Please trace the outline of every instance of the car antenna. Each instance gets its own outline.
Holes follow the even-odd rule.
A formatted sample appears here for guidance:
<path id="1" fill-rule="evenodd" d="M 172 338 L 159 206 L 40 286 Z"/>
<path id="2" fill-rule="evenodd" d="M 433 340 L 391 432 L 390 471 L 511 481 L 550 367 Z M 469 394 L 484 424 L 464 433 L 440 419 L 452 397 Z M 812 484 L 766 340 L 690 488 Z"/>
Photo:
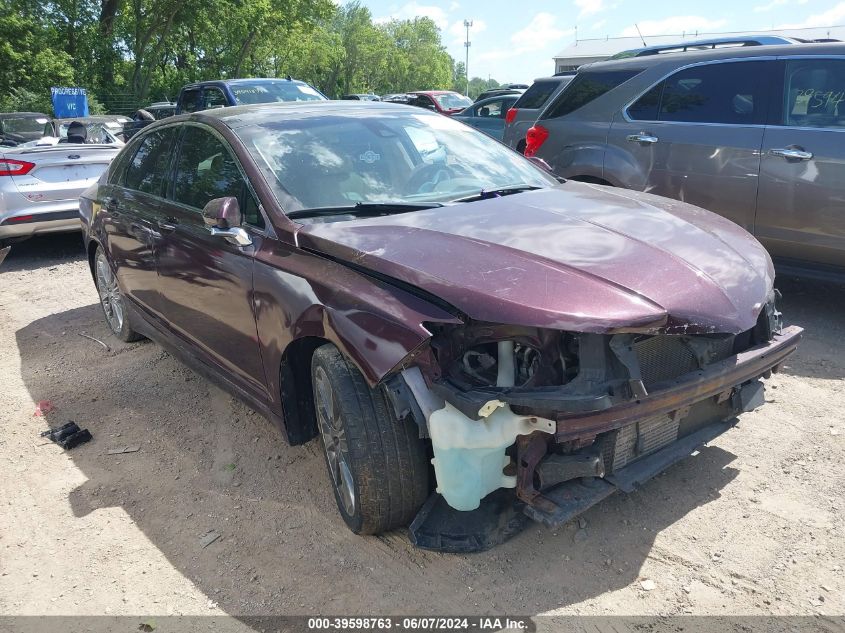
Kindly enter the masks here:
<path id="1" fill-rule="evenodd" d="M 639 35 L 641 40 L 644 47 L 648 46 L 647 45 L 637 24 L 635 23 L 634 25 Z"/>

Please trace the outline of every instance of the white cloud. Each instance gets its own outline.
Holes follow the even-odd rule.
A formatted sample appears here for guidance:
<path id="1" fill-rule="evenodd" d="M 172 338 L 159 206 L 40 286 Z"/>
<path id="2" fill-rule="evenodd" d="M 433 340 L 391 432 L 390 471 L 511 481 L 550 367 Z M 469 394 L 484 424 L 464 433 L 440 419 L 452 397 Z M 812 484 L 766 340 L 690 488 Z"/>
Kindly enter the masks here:
<path id="1" fill-rule="evenodd" d="M 755 6 L 753 9 L 754 12 L 767 12 L 777 7 L 785 5 L 790 4 L 790 0 L 772 0 L 766 4 Z M 797 0 L 797 4 L 801 5 L 805 4 L 810 0 Z"/>
<path id="2" fill-rule="evenodd" d="M 463 23 L 464 19 L 454 21 L 448 28 L 448 32 L 452 37 L 451 46 L 463 46 L 466 36 L 466 28 Z M 467 18 L 473 22 L 473 26 L 470 27 L 470 41 L 473 41 L 475 36 L 487 29 L 487 23 L 483 20 Z"/>
<path id="3" fill-rule="evenodd" d="M 643 36 L 666 35 L 675 35 L 682 34 L 691 35 L 695 33 L 708 32 L 724 27 L 727 22 L 724 18 L 713 20 L 699 16 L 672 16 L 661 20 L 647 20 L 636 23 Z M 623 30 L 621 36 L 635 37 L 639 35 L 636 26 L 632 25 Z"/>
<path id="4" fill-rule="evenodd" d="M 388 15 L 375 18 L 374 23 L 384 23 L 394 19 L 399 20 L 412 19 L 420 17 L 428 17 L 442 30 L 446 30 L 449 25 L 449 18 L 446 11 L 440 7 L 432 5 L 422 5 L 415 2 L 410 2 L 397 9 Z"/>
<path id="5" fill-rule="evenodd" d="M 557 26 L 557 17 L 547 12 L 540 12 L 534 16 L 526 27 L 514 33 L 510 39 L 515 49 L 507 54 L 527 52 L 542 49 L 560 40 L 567 35 L 574 33 L 574 29 L 562 29 Z"/>
<path id="6" fill-rule="evenodd" d="M 553 53 L 552 48 L 557 49 L 560 45 L 560 40 L 575 33 L 574 28 L 564 29 L 557 27 L 557 17 L 544 11 L 535 15 L 526 27 L 512 34 L 510 41 L 511 46 L 499 46 L 494 49 L 485 51 L 475 56 L 475 60 L 485 67 L 484 62 L 500 61 L 514 62 L 518 68 L 526 61 L 544 57 L 543 51 L 547 52 L 549 58 Z M 543 71 L 521 68 L 520 72 L 532 72 L 531 77 L 543 75 Z M 491 73 L 501 80 L 501 64 L 497 64 L 498 71 Z M 471 66 L 473 57 L 471 53 Z"/>
<path id="7" fill-rule="evenodd" d="M 845 21 L 845 2 L 841 2 L 828 10 L 821 13 L 811 15 L 802 22 L 798 23 L 786 24 L 781 25 L 775 28 L 784 29 L 801 28 L 822 27 L 838 25 Z"/>
<path id="8" fill-rule="evenodd" d="M 772 1 L 764 5 L 755 6 L 753 9 L 754 12 L 766 12 L 771 10 L 777 7 L 782 5 L 787 4 L 788 0 L 772 0 Z"/>
<path id="9" fill-rule="evenodd" d="M 607 21 L 606 19 L 603 19 L 596 22 L 589 27 L 590 32 L 591 31 L 595 31 L 600 29 L 606 25 Z"/>
<path id="10" fill-rule="evenodd" d="M 579 18 L 599 13 L 605 9 L 604 0 L 575 0 L 575 5 L 580 9 L 578 16 Z"/>

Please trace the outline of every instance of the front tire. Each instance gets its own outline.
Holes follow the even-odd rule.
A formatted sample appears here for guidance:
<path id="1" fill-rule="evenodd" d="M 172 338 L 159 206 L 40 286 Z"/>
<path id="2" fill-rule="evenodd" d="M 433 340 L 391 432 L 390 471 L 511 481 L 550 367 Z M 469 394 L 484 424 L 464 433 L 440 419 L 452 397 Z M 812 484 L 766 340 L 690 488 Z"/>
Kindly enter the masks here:
<path id="1" fill-rule="evenodd" d="M 316 350 L 312 358 L 311 372 L 318 429 L 339 512 L 350 529 L 357 534 L 375 534 L 408 525 L 429 495 L 428 468 L 425 443 L 418 437 L 418 429 L 413 421 L 396 419 L 381 390 L 369 388 L 360 372 L 346 360 L 334 345 L 326 344 Z"/>
<path id="2" fill-rule="evenodd" d="M 102 248 L 98 246 L 95 258 L 95 282 L 100 298 L 101 306 L 109 326 L 114 335 L 123 342 L 133 342 L 144 338 L 133 329 L 128 312 L 125 299 L 120 289 L 116 278 Z"/>

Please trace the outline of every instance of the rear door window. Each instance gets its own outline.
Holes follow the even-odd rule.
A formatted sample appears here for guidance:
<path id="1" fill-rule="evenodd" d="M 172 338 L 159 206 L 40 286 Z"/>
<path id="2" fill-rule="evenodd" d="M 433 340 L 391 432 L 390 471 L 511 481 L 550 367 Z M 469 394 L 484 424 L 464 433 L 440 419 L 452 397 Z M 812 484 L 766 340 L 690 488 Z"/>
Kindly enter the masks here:
<path id="1" fill-rule="evenodd" d="M 476 108 L 475 109 L 475 116 L 485 118 L 503 118 L 504 116 L 505 109 L 503 105 L 505 101 L 501 99 L 489 102 Z"/>
<path id="2" fill-rule="evenodd" d="M 658 120 L 661 96 L 663 91 L 664 82 L 661 82 L 647 92 L 634 103 L 627 110 L 629 118 L 636 120 L 641 120 L 654 121 Z"/>
<path id="3" fill-rule="evenodd" d="M 557 118 L 572 113 L 617 87 L 642 72 L 642 69 L 627 69 L 625 70 L 603 71 L 587 71 L 579 72 L 571 83 L 558 97 L 549 108 L 548 113 L 542 118 L 546 119 Z"/>
<path id="4" fill-rule="evenodd" d="M 228 105 L 227 100 L 223 92 L 218 88 L 212 87 L 210 88 L 205 88 L 203 96 L 204 104 L 204 109 L 210 109 L 224 107 Z"/>
<path id="5" fill-rule="evenodd" d="M 201 104 L 200 105 L 202 91 L 199 89 L 184 90 L 181 96 L 181 112 L 195 112 L 202 109 Z"/>
<path id="6" fill-rule="evenodd" d="M 554 92 L 560 85 L 561 82 L 550 80 L 542 80 L 540 81 L 535 81 L 518 100 L 514 106 L 515 108 L 536 109 L 542 108 Z"/>
<path id="7" fill-rule="evenodd" d="M 795 59 L 786 61 L 784 108 L 781 124 L 788 126 L 820 128 L 845 128 L 845 60 L 837 59 L 811 59 L 801 60 Z"/>
<path id="8" fill-rule="evenodd" d="M 698 123 L 743 124 L 765 124 L 767 109 L 766 86 L 766 75 L 770 64 L 765 61 L 749 61 L 706 64 L 681 70 L 664 81 L 657 120 Z M 642 104 L 638 101 L 635 109 L 647 113 L 652 106 L 654 93 L 654 88 L 640 100 L 645 100 Z"/>
<path id="9" fill-rule="evenodd" d="M 130 189 L 157 196 L 162 196 L 164 186 L 170 169 L 173 145 L 177 129 L 170 127 L 150 133 L 144 138 L 127 167 L 124 179 L 124 185 Z"/>

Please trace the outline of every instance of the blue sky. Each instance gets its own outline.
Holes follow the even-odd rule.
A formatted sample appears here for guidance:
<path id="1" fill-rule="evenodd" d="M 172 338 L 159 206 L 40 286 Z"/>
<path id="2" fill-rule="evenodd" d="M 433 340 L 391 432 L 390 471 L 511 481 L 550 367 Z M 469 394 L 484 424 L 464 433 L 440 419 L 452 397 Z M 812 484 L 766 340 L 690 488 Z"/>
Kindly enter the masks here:
<path id="1" fill-rule="evenodd" d="M 845 24 L 845 0 L 677 0 L 670 2 L 650 2 L 646 0 L 527 0 L 523 3 L 512 0 L 362 0 L 377 20 L 430 16 L 442 30 L 444 42 L 453 57 L 463 61 L 465 53 L 463 19 L 471 19 L 474 25 L 470 33 L 470 76 L 492 77 L 501 82 L 530 82 L 533 78 L 553 73 L 552 56 L 574 41 L 576 25 L 579 39 L 636 34 L 635 22 L 644 35 L 752 30 L 814 26 L 832 26 Z"/>

